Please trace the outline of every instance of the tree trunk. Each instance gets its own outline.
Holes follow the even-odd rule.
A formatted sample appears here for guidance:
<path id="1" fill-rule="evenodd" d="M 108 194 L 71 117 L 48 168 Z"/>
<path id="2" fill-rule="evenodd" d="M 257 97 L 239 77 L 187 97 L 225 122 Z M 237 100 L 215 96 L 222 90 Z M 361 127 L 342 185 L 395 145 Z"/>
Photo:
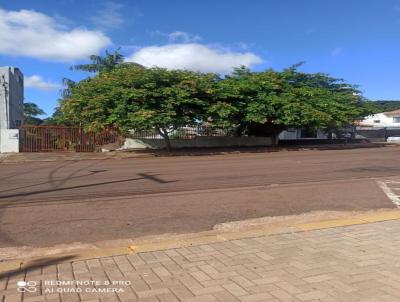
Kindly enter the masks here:
<path id="1" fill-rule="evenodd" d="M 170 139 L 168 133 L 168 132 L 165 128 L 161 127 L 157 127 L 157 130 L 159 133 L 163 138 L 165 143 L 165 147 L 168 152 L 170 152 L 172 148 L 171 149 L 171 144 Z"/>
<path id="2" fill-rule="evenodd" d="M 271 134 L 271 139 L 272 147 L 276 147 L 277 146 L 277 142 L 278 132 L 274 129 Z"/>

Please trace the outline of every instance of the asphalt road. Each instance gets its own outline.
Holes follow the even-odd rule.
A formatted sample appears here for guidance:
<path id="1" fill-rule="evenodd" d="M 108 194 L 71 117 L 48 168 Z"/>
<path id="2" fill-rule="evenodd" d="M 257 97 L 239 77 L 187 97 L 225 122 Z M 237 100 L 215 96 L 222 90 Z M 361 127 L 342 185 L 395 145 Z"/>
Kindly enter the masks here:
<path id="1" fill-rule="evenodd" d="M 267 216 L 298 214 L 318 210 L 358 210 L 394 207 L 374 180 L 400 177 L 400 147 L 382 147 L 365 149 L 312 151 L 297 151 L 219 155 L 95 160 L 44 162 L 32 162 L 17 164 L 0 164 L 0 247 L 25 246 L 46 246 L 60 243 L 85 242 L 123 238 L 135 238 L 139 236 L 174 232 L 179 233 L 193 232 L 211 229 L 216 223 Z"/>

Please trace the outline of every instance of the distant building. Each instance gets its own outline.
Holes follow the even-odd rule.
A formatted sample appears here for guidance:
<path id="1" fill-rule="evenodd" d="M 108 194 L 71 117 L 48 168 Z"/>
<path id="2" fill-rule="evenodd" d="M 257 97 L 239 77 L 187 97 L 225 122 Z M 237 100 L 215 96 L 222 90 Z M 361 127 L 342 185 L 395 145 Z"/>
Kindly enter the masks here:
<path id="1" fill-rule="evenodd" d="M 289 128 L 286 130 L 282 131 L 279 135 L 279 139 L 282 140 L 287 140 L 306 139 L 327 139 L 328 135 L 324 132 L 321 130 L 311 131 L 307 129 L 303 128 Z"/>
<path id="2" fill-rule="evenodd" d="M 400 127 L 400 109 L 388 112 L 378 113 L 367 117 L 363 120 L 358 123 L 358 126 L 365 127 L 381 128 L 384 127 Z"/>
<path id="3" fill-rule="evenodd" d="M 23 75 L 19 69 L 14 67 L 0 67 L 0 129 L 13 129 L 18 128 L 22 124 L 23 120 L 23 111 L 24 89 Z"/>

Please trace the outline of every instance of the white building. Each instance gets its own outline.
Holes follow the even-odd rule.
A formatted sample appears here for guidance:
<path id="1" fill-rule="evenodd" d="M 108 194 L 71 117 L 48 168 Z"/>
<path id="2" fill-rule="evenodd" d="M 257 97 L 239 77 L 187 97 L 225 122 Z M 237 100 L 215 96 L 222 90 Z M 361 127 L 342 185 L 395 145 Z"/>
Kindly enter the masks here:
<path id="1" fill-rule="evenodd" d="M 359 126 L 364 127 L 372 127 L 376 128 L 391 127 L 400 127 L 400 109 L 392 111 L 388 112 L 378 113 L 377 114 L 366 117 L 364 120 L 359 122 Z"/>
<path id="2" fill-rule="evenodd" d="M 19 69 L 14 67 L 0 67 L 0 153 L 9 152 L 18 152 L 18 134 L 19 132 L 17 128 L 23 123 L 23 108 L 24 90 L 23 75 Z"/>
<path id="3" fill-rule="evenodd" d="M 279 139 L 282 140 L 288 140 L 305 139 L 309 138 L 310 139 L 326 139 L 329 137 L 326 133 L 319 129 L 314 132 L 312 132 L 306 129 L 300 128 L 289 128 L 286 130 L 282 131 L 279 135 Z"/>

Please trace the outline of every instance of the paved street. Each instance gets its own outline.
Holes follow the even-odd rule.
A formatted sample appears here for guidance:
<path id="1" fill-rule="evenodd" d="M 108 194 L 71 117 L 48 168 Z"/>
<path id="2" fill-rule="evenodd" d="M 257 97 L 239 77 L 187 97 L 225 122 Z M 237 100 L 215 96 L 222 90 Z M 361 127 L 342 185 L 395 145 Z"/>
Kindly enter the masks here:
<path id="1" fill-rule="evenodd" d="M 70 261 L 64 258 L 42 259 L 41 265 L 33 264 L 32 269 L 1 274 L 0 283 L 0 301 L 67 301 L 159 301 L 182 301 L 186 302 L 229 301 L 400 301 L 400 219 L 383 222 L 285 234 L 242 239 L 189 247 L 92 259 L 84 261 Z M 22 294 L 17 291 L 17 281 L 26 280 L 29 291 Z M 95 281 L 98 285 L 65 285 L 72 280 L 83 282 Z M 78 293 L 58 293 L 77 288 L 83 291 Z M 58 286 L 53 283 L 58 280 L 65 282 Z M 112 292 L 98 292 L 107 288 Z M 112 285 L 104 285 L 106 281 Z"/>
<path id="2" fill-rule="evenodd" d="M 29 246 L 48 246 L 61 243 L 80 242 L 88 243 L 97 241 L 169 233 L 184 233 L 211 230 L 217 223 L 267 216 L 290 215 L 319 210 L 349 211 L 395 207 L 376 181 L 397 181 L 400 174 L 400 147 L 382 147 L 347 150 L 314 150 L 218 155 L 165 157 L 43 162 L 29 162 L 18 164 L 0 164 L 0 247 Z"/>

